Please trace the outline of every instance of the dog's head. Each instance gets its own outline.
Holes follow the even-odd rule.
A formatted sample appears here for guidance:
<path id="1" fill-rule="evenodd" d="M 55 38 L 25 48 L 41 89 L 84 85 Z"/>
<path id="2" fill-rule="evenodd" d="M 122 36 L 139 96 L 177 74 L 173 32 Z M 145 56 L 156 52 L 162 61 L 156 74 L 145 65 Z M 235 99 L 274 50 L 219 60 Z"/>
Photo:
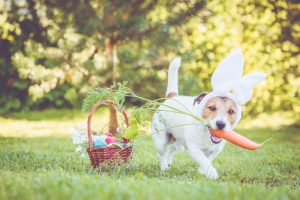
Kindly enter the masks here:
<path id="1" fill-rule="evenodd" d="M 252 87 L 266 77 L 266 74 L 261 72 L 251 73 L 246 75 L 242 77 L 243 72 L 244 64 L 242 53 L 240 50 L 234 50 L 220 63 L 214 72 L 212 76 L 211 82 L 213 90 L 209 93 L 205 93 L 198 96 L 195 100 L 199 104 L 201 116 L 208 121 L 209 125 L 212 129 L 217 129 L 227 131 L 235 127 L 240 120 L 242 116 L 241 105 L 245 104 L 252 96 Z"/>
<path id="2" fill-rule="evenodd" d="M 219 96 L 215 96 L 205 101 L 208 101 L 206 102 L 201 102 L 202 100 L 208 93 L 202 93 L 196 98 L 194 103 L 203 104 L 202 118 L 206 120 L 207 121 L 209 126 L 213 129 L 217 129 L 227 131 L 231 130 L 237 123 L 240 119 L 241 115 L 241 111 L 239 106 L 231 99 L 227 97 Z M 222 139 L 212 133 L 211 134 L 211 141 L 216 144 L 220 143 Z"/>
<path id="3" fill-rule="evenodd" d="M 244 65 L 244 61 L 241 50 L 237 49 L 233 51 L 226 57 L 222 61 L 215 70 L 212 76 L 211 80 L 212 88 L 213 88 L 212 92 L 201 95 L 197 98 L 202 98 L 200 104 L 201 109 L 202 117 L 208 119 L 212 128 L 222 129 L 227 130 L 231 127 L 235 127 L 240 119 L 242 114 L 241 109 L 241 105 L 245 104 L 252 96 L 252 89 L 255 84 L 266 78 L 266 74 L 262 72 L 256 72 L 252 73 L 242 76 L 243 72 Z"/>
<path id="4" fill-rule="evenodd" d="M 214 129 L 229 131 L 235 122 L 237 117 L 236 112 L 236 103 L 232 100 L 226 97 L 214 97 L 208 101 L 204 107 L 203 114 L 202 112 L 202 117 L 208 121 L 210 127 Z"/>
<path id="5" fill-rule="evenodd" d="M 226 131 L 231 130 L 237 120 L 237 112 L 239 111 L 235 102 L 229 98 L 220 96 L 215 96 L 208 100 L 208 101 L 204 106 L 204 108 L 202 112 L 202 118 L 208 121 L 210 127 L 214 129 L 224 130 Z M 200 94 L 195 100 L 195 104 L 196 102 L 200 105 L 201 100 L 209 93 L 205 93 Z"/>

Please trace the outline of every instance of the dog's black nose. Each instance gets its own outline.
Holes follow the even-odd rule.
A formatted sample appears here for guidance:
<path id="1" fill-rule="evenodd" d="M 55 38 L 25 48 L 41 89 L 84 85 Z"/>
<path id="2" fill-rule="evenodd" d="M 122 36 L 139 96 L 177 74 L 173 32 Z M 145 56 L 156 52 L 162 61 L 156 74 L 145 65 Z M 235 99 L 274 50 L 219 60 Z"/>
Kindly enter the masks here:
<path id="1" fill-rule="evenodd" d="M 222 130 L 225 126 L 226 124 L 222 121 L 218 121 L 220 120 L 216 121 L 216 125 L 219 130 Z"/>

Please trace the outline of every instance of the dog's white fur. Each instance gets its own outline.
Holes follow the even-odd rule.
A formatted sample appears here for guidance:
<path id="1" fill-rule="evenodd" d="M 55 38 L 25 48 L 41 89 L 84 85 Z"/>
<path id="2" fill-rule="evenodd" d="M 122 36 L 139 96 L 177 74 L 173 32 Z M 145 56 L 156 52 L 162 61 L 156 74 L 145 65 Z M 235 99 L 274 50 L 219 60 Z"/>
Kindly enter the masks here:
<path id="1" fill-rule="evenodd" d="M 187 150 L 190 155 L 200 166 L 198 170 L 200 173 L 211 179 L 218 179 L 218 174 L 212 163 L 213 159 L 221 152 L 226 142 L 223 140 L 218 144 L 213 143 L 210 138 L 210 134 L 207 127 L 188 115 L 174 112 L 174 108 L 186 113 L 190 113 L 195 116 L 202 117 L 199 111 L 199 106 L 196 102 L 194 106 L 194 99 L 197 97 L 187 96 L 175 96 L 165 101 L 158 109 L 155 113 L 152 122 L 152 133 L 153 139 L 158 151 L 159 155 L 161 170 L 167 170 L 168 166 L 172 163 L 173 156 L 176 151 L 183 150 Z M 171 62 L 169 69 L 168 80 L 167 95 L 172 92 L 178 94 L 178 70 L 180 66 L 180 57 Z M 215 118 L 209 121 L 210 126 L 215 129 L 217 120 L 222 120 L 226 122 L 226 126 L 224 130 L 230 130 L 230 124 L 226 118 L 226 112 L 220 112 Z"/>

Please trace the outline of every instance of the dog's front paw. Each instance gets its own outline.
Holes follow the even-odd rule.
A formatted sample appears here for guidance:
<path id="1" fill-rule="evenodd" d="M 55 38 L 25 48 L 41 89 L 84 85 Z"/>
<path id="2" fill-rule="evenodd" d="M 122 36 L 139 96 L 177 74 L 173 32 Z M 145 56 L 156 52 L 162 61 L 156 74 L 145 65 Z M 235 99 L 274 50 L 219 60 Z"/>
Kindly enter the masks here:
<path id="1" fill-rule="evenodd" d="M 160 168 L 161 166 L 161 171 L 166 171 L 168 168 L 168 162 L 167 161 L 163 161 L 162 163 L 161 161 Z"/>
<path id="2" fill-rule="evenodd" d="M 210 179 L 213 179 L 214 180 L 218 178 L 218 174 L 215 168 L 211 165 L 209 167 L 205 168 L 199 167 L 198 171 L 199 173 L 204 175 L 205 176 Z"/>

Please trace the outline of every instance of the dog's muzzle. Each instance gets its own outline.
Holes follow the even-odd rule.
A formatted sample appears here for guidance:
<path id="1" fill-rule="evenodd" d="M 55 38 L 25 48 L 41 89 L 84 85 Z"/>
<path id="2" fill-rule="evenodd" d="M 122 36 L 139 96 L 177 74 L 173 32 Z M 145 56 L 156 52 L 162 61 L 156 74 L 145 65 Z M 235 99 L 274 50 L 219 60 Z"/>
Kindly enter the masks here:
<path id="1" fill-rule="evenodd" d="M 211 136 L 210 135 L 211 141 L 215 144 L 219 144 L 222 140 L 223 139 L 213 134 L 211 130 L 209 129 L 210 134 Z"/>

